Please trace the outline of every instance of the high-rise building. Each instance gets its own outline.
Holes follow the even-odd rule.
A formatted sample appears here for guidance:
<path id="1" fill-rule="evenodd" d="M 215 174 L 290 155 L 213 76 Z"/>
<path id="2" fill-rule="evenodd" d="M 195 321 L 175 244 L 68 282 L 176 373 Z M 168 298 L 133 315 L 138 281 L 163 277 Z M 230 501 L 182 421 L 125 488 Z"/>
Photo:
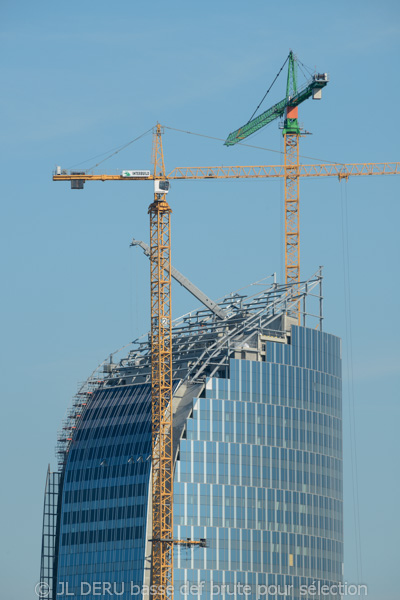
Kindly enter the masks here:
<path id="1" fill-rule="evenodd" d="M 343 548 L 342 491 L 341 352 L 341 340 L 322 330 L 322 276 L 321 272 L 297 287 L 260 282 L 252 286 L 247 296 L 241 292 L 228 295 L 218 305 L 224 310 L 224 318 L 205 308 L 178 318 L 173 327 L 174 429 L 174 534 L 176 539 L 205 540 L 205 547 L 174 547 L 174 599 L 189 598 L 316 598 L 305 586 L 340 583 L 342 576 Z M 147 337 L 138 341 L 120 362 L 103 364 L 78 392 L 61 430 L 58 444 L 59 470 L 47 475 L 43 534 L 41 579 L 45 597 L 56 600 L 73 594 L 75 598 L 146 598 L 151 581 L 151 421 L 149 341 Z"/>

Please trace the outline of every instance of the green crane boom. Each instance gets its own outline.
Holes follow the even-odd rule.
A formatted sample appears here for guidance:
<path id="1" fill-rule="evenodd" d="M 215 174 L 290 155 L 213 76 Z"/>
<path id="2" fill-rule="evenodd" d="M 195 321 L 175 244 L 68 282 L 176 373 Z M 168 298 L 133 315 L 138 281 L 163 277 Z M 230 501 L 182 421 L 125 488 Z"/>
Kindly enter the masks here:
<path id="1" fill-rule="evenodd" d="M 225 142 L 225 146 L 232 146 L 253 134 L 276 119 L 284 116 L 285 112 L 288 107 L 296 107 L 311 96 L 315 99 L 319 99 L 321 96 L 320 90 L 328 84 L 328 76 L 326 73 L 318 74 L 314 74 L 308 82 L 297 91 L 296 70 L 296 61 L 291 51 L 288 58 L 289 62 L 286 96 L 285 98 L 271 107 L 263 113 L 250 121 L 229 135 Z M 289 118 L 290 110 L 285 120 L 284 133 L 300 133 L 297 118 Z"/>

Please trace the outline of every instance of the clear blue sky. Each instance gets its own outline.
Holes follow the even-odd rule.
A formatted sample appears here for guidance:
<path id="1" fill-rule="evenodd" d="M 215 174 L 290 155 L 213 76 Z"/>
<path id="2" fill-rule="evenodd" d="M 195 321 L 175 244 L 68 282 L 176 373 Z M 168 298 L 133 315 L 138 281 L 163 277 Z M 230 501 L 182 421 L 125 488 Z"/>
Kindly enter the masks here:
<path id="1" fill-rule="evenodd" d="M 313 135 L 301 140 L 302 155 L 342 162 L 400 161 L 397 131 L 398 109 L 399 4 L 395 1 L 286 2 L 206 0 L 200 3 L 178 1 L 141 3 L 133 1 L 3 2 L 0 9 L 1 34 L 2 234 L 2 423 L 1 596 L 10 600 L 31 600 L 39 576 L 43 491 L 48 461 L 55 467 L 54 450 L 57 431 L 77 385 L 109 353 L 148 329 L 149 283 L 147 258 L 128 246 L 132 237 L 148 240 L 147 208 L 152 196 L 150 183 L 87 183 L 84 192 L 70 192 L 69 185 L 51 182 L 54 165 L 69 167 L 129 141 L 159 122 L 165 125 L 222 138 L 248 120 L 291 48 L 304 63 L 331 74 L 321 102 L 308 101 L 300 108 L 300 120 Z M 399 290 L 398 269 L 399 177 L 356 178 L 345 184 L 323 179 L 301 182 L 301 240 L 302 276 L 310 276 L 320 264 L 325 266 L 325 329 L 343 337 L 345 364 L 349 356 L 349 337 L 353 339 L 352 366 L 356 419 L 363 578 L 372 600 L 393 600 L 398 597 L 399 497 Z M 169 197 L 173 210 L 173 263 L 214 299 L 275 271 L 282 277 L 282 185 L 278 182 L 223 181 L 219 182 L 175 182 Z M 177 166 L 280 163 L 280 154 L 240 146 L 228 149 L 219 142 L 166 130 L 164 141 L 167 170 Z M 345 456 L 345 580 L 357 582 L 349 423 L 349 378 L 344 380 Z M 149 135 L 100 167 L 105 169 L 150 168 L 151 139 Z M 252 139 L 257 146 L 282 151 L 282 136 L 275 122 Z M 192 298 L 178 286 L 174 290 L 174 316 L 195 307 Z M 343 252 L 341 205 L 346 205 L 349 252 Z M 265 108 L 285 95 L 283 78 L 271 93 Z M 351 298 L 351 330 L 346 326 L 345 295 Z M 343 265 L 350 260 L 350 286 L 344 284 Z"/>

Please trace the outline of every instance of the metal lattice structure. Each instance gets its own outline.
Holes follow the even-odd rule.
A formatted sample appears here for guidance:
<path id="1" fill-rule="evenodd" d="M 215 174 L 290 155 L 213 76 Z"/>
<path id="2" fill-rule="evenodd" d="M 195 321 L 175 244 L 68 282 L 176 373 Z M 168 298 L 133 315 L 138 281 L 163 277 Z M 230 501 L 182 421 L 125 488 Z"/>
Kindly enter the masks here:
<path id="1" fill-rule="evenodd" d="M 222 322 L 211 309 L 203 308 L 192 311 L 172 321 L 171 338 L 172 370 L 171 375 L 172 381 L 191 384 L 204 383 L 206 377 L 225 376 L 229 364 L 229 360 L 239 348 L 252 347 L 254 336 L 259 333 L 266 333 L 270 338 L 281 339 L 286 338 L 289 333 L 277 325 L 277 319 L 283 316 L 294 320 L 299 302 L 301 306 L 300 314 L 303 325 L 323 330 L 322 297 L 322 267 L 311 278 L 296 285 L 279 284 L 271 280 L 272 276 L 251 284 L 244 289 L 249 293 L 233 292 L 218 300 L 218 304 L 225 312 L 225 318 Z M 152 369 L 151 334 L 148 332 L 114 352 L 102 362 L 80 387 L 78 393 L 72 398 L 72 407 L 67 413 L 66 421 L 71 410 L 74 410 L 76 399 L 88 390 L 90 394 L 86 396 L 89 407 L 91 397 L 95 390 L 105 386 L 115 386 L 135 384 L 151 383 Z M 127 354 L 114 363 L 109 358 L 119 356 L 130 347 Z M 66 459 L 59 462 L 59 473 L 63 470 Z M 63 447 L 63 455 L 68 454 L 70 444 Z M 57 452 L 64 441 L 59 440 Z M 64 436 L 61 429 L 59 437 Z M 72 442 L 74 433 L 70 436 Z"/>
<path id="2" fill-rule="evenodd" d="M 299 145 L 298 143 L 299 135 L 295 133 L 286 133 L 284 137 L 285 151 L 285 263 L 286 267 L 285 274 L 287 284 L 295 283 L 299 283 L 300 279 L 300 234 L 299 211 Z"/>
<path id="3" fill-rule="evenodd" d="M 39 586 L 36 590 L 39 598 L 48 598 L 52 599 L 56 597 L 57 557 L 57 548 L 58 526 L 57 518 L 58 514 L 60 484 L 62 477 L 62 473 L 57 471 L 52 473 L 49 466 L 46 479 L 44 502 L 43 521 L 43 526 L 40 578 L 40 582 Z"/>
<path id="4" fill-rule="evenodd" d="M 153 597 L 157 600 L 167 597 L 166 590 L 173 585 L 173 468 L 172 445 L 172 347 L 171 343 L 172 333 L 171 308 L 171 257 L 170 220 L 171 210 L 166 200 L 166 194 L 154 193 L 154 202 L 149 206 L 150 224 L 151 315 L 151 385 L 152 407 L 152 496 L 152 583 L 157 591 Z M 165 179 L 165 173 L 160 124 L 155 131 L 153 147 L 154 176 L 160 175 Z"/>
<path id="5" fill-rule="evenodd" d="M 202 180 L 225 179 L 281 179 L 285 177 L 285 168 L 283 164 L 277 165 L 248 165 L 175 167 L 165 176 L 169 180 Z M 382 162 L 378 163 L 333 163 L 299 164 L 299 178 L 336 177 L 340 180 L 355 176 L 388 175 L 400 175 L 400 162 Z M 78 174 L 64 169 L 60 174 L 53 173 L 53 181 L 79 181 L 83 184 L 87 181 L 131 181 L 153 181 L 160 178 L 152 174 L 140 175 L 129 177 L 120 172 L 116 173 L 97 173 L 90 171 Z"/>
<path id="6" fill-rule="evenodd" d="M 204 308 L 190 312 L 173 322 L 171 343 L 172 353 L 172 380 L 179 383 L 177 390 L 184 384 L 204 383 L 207 377 L 226 377 L 229 369 L 229 361 L 239 350 L 256 351 L 258 347 L 257 336 L 264 335 L 275 340 L 282 340 L 290 336 L 290 325 L 285 329 L 280 321 L 284 316 L 290 324 L 297 324 L 297 316 L 299 304 L 302 325 L 323 328 L 322 301 L 322 268 L 310 278 L 298 284 L 278 284 L 267 279 L 248 285 L 248 294 L 237 292 L 228 295 L 218 301 L 218 305 L 225 311 L 226 317 L 222 321 L 209 309 Z M 151 338 L 146 334 L 134 341 L 127 357 L 122 358 L 102 385 L 108 386 L 150 383 L 152 378 L 151 355 Z"/>

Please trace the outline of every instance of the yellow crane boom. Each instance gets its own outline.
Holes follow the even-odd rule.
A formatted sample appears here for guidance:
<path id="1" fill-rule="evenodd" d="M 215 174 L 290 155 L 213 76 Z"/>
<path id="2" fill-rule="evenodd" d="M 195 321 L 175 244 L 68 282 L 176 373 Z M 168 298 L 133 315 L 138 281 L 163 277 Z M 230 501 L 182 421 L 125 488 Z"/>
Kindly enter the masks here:
<path id="1" fill-rule="evenodd" d="M 285 165 L 252 165 L 250 166 L 220 166 L 198 167 L 177 167 L 164 176 L 167 180 L 228 179 L 285 178 Z M 315 177 L 336 177 L 340 179 L 347 179 L 351 176 L 382 175 L 400 175 L 400 162 L 383 162 L 381 163 L 339 163 L 309 164 L 299 165 L 298 176 L 302 178 Z M 76 173 L 72 171 L 53 175 L 53 181 L 72 181 L 77 180 L 84 181 L 151 181 L 164 178 L 157 174 L 139 175 L 131 177 L 120 174 L 112 174 Z"/>

